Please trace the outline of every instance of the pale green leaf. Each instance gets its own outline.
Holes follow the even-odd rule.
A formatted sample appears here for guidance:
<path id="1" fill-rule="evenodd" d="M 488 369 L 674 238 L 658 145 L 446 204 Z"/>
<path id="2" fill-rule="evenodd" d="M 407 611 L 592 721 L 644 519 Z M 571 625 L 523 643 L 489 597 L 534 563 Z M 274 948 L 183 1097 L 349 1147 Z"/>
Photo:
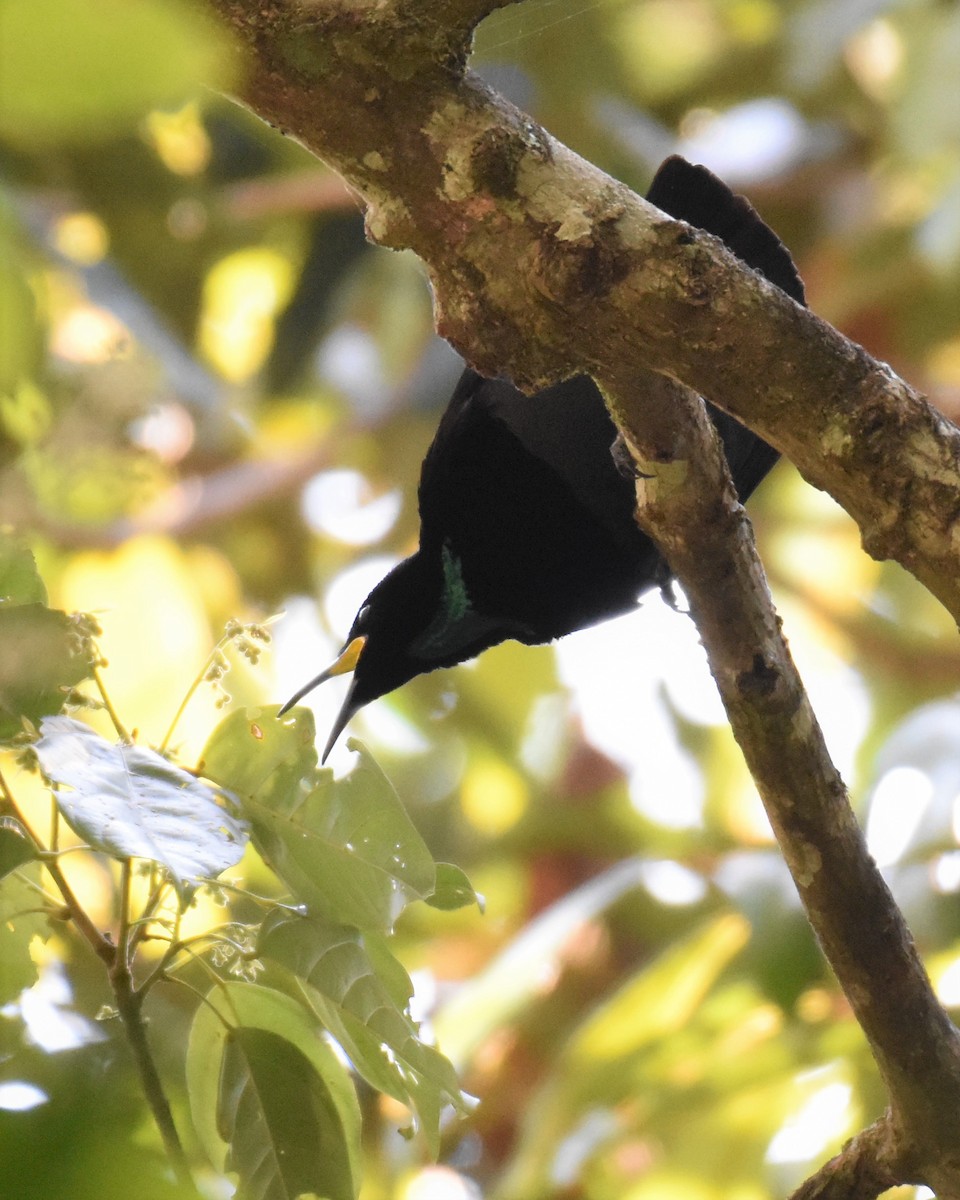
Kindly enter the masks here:
<path id="1" fill-rule="evenodd" d="M 238 1172 L 237 1200 L 292 1200 L 305 1192 L 335 1200 L 353 1200 L 359 1188 L 360 1116 L 355 1090 L 345 1069 L 304 1008 L 288 996 L 259 985 L 232 982 L 213 989 L 195 1017 L 187 1049 L 187 1083 L 193 1117 L 202 1142 L 217 1169 Z"/>
<path id="2" fill-rule="evenodd" d="M 480 911 L 484 910 L 483 898 L 475 892 L 465 872 L 454 864 L 446 863 L 436 863 L 436 884 L 434 892 L 425 900 L 432 907 L 445 911 L 450 911 L 476 904 Z"/>
<path id="3" fill-rule="evenodd" d="M 38 571 L 32 551 L 20 541 L 0 532 L 0 608 L 21 605 L 47 604 L 47 592 Z"/>
<path id="4" fill-rule="evenodd" d="M 312 712 L 303 708 L 296 708 L 282 718 L 276 718 L 276 707 L 237 709 L 217 726 L 204 748 L 198 768 L 204 776 L 218 783 L 242 799 L 256 798 L 260 803 L 284 812 L 293 801 L 302 781 L 313 781 L 319 759 L 314 745 L 316 734 Z"/>
<path id="5" fill-rule="evenodd" d="M 434 861 L 389 781 L 366 750 L 354 740 L 348 744 L 359 753 L 359 763 L 346 778 L 336 781 L 330 771 L 316 769 L 312 717 L 301 709 L 278 721 L 270 708 L 231 715 L 215 732 L 203 753 L 203 772 L 236 795 L 251 823 L 253 843 L 297 899 L 329 923 L 351 925 L 364 929 L 389 930 L 407 903 L 432 895 L 435 885 Z"/>
<path id="6" fill-rule="evenodd" d="M 62 788 L 54 793 L 59 807 L 72 828 L 98 850 L 117 858 L 145 858 L 165 866 L 182 892 L 189 882 L 216 876 L 241 859 L 248 834 L 244 823 L 229 811 L 217 791 L 146 747 L 108 742 L 88 726 L 65 716 L 44 719 L 35 749 L 44 773 Z"/>
<path id="7" fill-rule="evenodd" d="M 541 990 L 544 976 L 551 971 L 569 938 L 585 921 L 594 917 L 631 890 L 642 885 L 644 860 L 632 859 L 618 865 L 569 894 L 541 914 L 476 977 L 460 988 L 455 995 L 433 1018 L 438 1040 L 456 1066 L 467 1062 L 472 1054 L 496 1029 L 517 1016 Z"/>
<path id="8" fill-rule="evenodd" d="M 749 923 L 738 914 L 725 913 L 710 921 L 648 963 L 588 1017 L 570 1039 L 550 1077 L 527 1106 L 522 1149 L 513 1162 L 503 1189 L 509 1195 L 533 1194 L 550 1168 L 556 1148 L 584 1113 L 596 1111 L 598 1105 L 611 1106 L 637 1093 L 636 1065 L 683 1034 L 724 969 L 742 949 L 749 936 Z"/>
<path id="9" fill-rule="evenodd" d="M 593 1064 L 616 1062 L 684 1027 L 723 969 L 746 944 L 750 931 L 749 923 L 737 913 L 727 913 L 713 920 L 691 937 L 678 942 L 631 979 L 582 1025 L 567 1051 L 571 1062 L 584 1069 Z"/>
<path id="10" fill-rule="evenodd" d="M 258 954 L 288 969 L 291 977 L 277 984 L 304 999 L 327 1030 L 336 1038 L 361 1076 L 373 1087 L 412 1107 L 433 1156 L 439 1151 L 439 1117 L 444 1106 L 462 1106 L 459 1082 L 451 1063 L 434 1048 L 423 1043 L 406 1008 L 413 988 L 402 966 L 391 957 L 376 935 L 365 935 L 352 927 L 327 925 L 314 919 L 279 912 L 266 921 L 258 945 Z M 405 985 L 397 989 L 397 974 L 402 974 Z M 276 969 L 268 966 L 268 979 L 274 979 Z M 383 971 L 385 957 L 391 959 L 388 971 Z"/>

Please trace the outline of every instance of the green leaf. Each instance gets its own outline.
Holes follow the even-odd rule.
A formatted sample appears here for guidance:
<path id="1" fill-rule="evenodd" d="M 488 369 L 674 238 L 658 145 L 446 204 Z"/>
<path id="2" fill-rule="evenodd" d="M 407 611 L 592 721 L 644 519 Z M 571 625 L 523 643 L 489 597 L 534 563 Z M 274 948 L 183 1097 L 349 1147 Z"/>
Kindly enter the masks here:
<path id="1" fill-rule="evenodd" d="M 741 951 L 750 935 L 749 923 L 739 914 L 725 913 L 704 924 L 687 937 L 672 944 L 654 960 L 646 964 L 581 1024 L 571 1037 L 547 1081 L 527 1103 L 521 1147 L 502 1183 L 504 1195 L 537 1195 L 555 1160 L 556 1146 L 562 1143 L 582 1115 L 629 1099 L 639 1103 L 640 1089 L 637 1074 L 642 1064 L 675 1037 L 681 1037 L 727 965 Z"/>
<path id="2" fill-rule="evenodd" d="M 18 867 L 36 858 L 36 849 L 19 825 L 8 818 L 0 818 L 0 880 Z"/>
<path id="3" fill-rule="evenodd" d="M 353 1200 L 359 1188 L 360 1111 L 349 1075 L 304 1009 L 289 997 L 260 985 L 232 982 L 213 989 L 197 1012 L 188 1041 L 186 1069 L 191 1112 L 204 1148 L 218 1170 L 236 1170 L 240 1176 L 236 1200 L 290 1200 L 306 1192 L 336 1200 Z"/>
<path id="4" fill-rule="evenodd" d="M 48 601 L 46 589 L 37 569 L 34 557 L 29 548 L 13 538 L 0 534 L 0 609 L 10 606 L 44 604 Z"/>
<path id="5" fill-rule="evenodd" d="M 447 863 L 436 863 L 436 885 L 433 894 L 426 898 L 426 903 L 435 908 L 445 911 L 457 910 L 475 903 L 482 913 L 485 908 L 483 898 L 475 892 L 465 872 L 456 865 Z"/>
<path id="6" fill-rule="evenodd" d="M 37 725 L 44 717 L 57 713 L 62 709 L 68 690 L 91 676 L 92 666 L 89 644 L 76 619 L 38 603 L 0 605 L 0 742 L 23 733 L 22 717 Z M 29 586 L 28 578 L 23 575 L 8 584 L 14 589 Z"/>
<path id="7" fill-rule="evenodd" d="M 43 717 L 61 711 L 68 690 L 90 676 L 92 668 L 89 639 L 79 619 L 46 607 L 47 594 L 31 551 L 16 538 L 0 533 L 0 742 L 23 733 L 22 717 L 37 725 Z"/>
<path id="8" fill-rule="evenodd" d="M 352 925 L 362 929 L 389 930 L 407 903 L 433 894 L 436 865 L 388 780 L 366 750 L 353 739 L 348 744 L 360 754 L 359 763 L 347 778 L 335 780 L 330 770 L 316 770 L 312 718 L 301 709 L 278 721 L 272 708 L 233 714 L 217 728 L 202 756 L 204 774 L 236 794 L 250 823 L 253 844 L 297 899 L 329 923 Z"/>
<path id="9" fill-rule="evenodd" d="M 328 921 L 353 925 L 365 929 L 389 930 L 410 901 L 428 896 L 434 891 L 435 867 L 431 856 L 388 781 L 364 749 L 360 764 L 347 778 L 335 781 L 331 775 L 318 773 L 310 792 L 294 795 L 286 811 L 276 812 L 252 799 L 246 806 L 254 843 L 295 895 Z M 360 749 L 353 740 L 350 748 Z"/>
<path id="10" fill-rule="evenodd" d="M 171 0 L 23 0 L 4 0 L 0 17 L 0 135 L 27 149 L 60 140 L 100 140 L 132 126 L 151 106 L 181 103 L 187 94 L 203 84 L 224 86 L 227 82 L 226 41 L 216 23 Z"/>
<path id="11" fill-rule="evenodd" d="M 513 641 L 507 641 L 482 653 L 472 670 L 458 674 L 459 709 L 483 730 L 484 738 L 510 756 L 515 753 L 537 701 L 545 694 L 558 688 L 554 656 L 550 648 L 525 646 Z"/>
<path id="12" fill-rule="evenodd" d="M 43 897 L 29 883 L 39 884 L 39 868 L 34 864 L 0 880 L 0 1006 L 14 1000 L 24 988 L 31 987 L 37 980 L 37 968 L 30 955 L 30 944 L 35 936 L 45 940 L 50 934 L 49 918 L 43 907 Z"/>
<path id="13" fill-rule="evenodd" d="M 431 1154 L 439 1153 L 440 1115 L 444 1106 L 464 1107 L 458 1080 L 451 1063 L 438 1051 L 422 1042 L 406 1008 L 413 990 L 408 975 L 376 935 L 365 935 L 350 927 L 327 925 L 317 920 L 279 912 L 265 921 L 258 945 L 258 955 L 288 969 L 286 978 L 268 963 L 265 977 L 306 1002 L 347 1054 L 357 1071 L 370 1085 L 414 1109 Z"/>
<path id="14" fill-rule="evenodd" d="M 0 326 L 0 431 L 13 434 L 16 441 L 15 423 L 9 420 L 8 406 L 18 390 L 34 378 L 43 355 L 43 342 L 38 324 L 36 299 L 27 279 L 26 254 L 22 253 L 19 241 L 6 219 L 7 211 L 0 207 L 0 313 L 4 314 Z M 47 600 L 45 594 L 31 599 Z"/>
<path id="15" fill-rule="evenodd" d="M 727 913 L 710 921 L 691 936 L 674 944 L 625 984 L 584 1023 L 567 1048 L 567 1056 L 577 1072 L 621 1060 L 657 1042 L 684 1027 L 722 971 L 749 940 L 750 927 L 745 918 L 735 913 Z"/>
<path id="16" fill-rule="evenodd" d="M 203 751 L 198 769 L 204 776 L 218 783 L 242 799 L 253 797 L 269 807 L 281 809 L 288 804 L 287 798 L 295 794 L 302 781 L 312 781 L 317 770 L 318 756 L 315 747 L 316 732 L 312 712 L 303 708 L 296 708 L 278 720 L 275 707 L 239 709 L 227 716 L 215 729 Z"/>
<path id="17" fill-rule="evenodd" d="M 120 859 L 135 857 L 158 862 L 170 872 L 183 899 L 188 881 L 213 877 L 241 859 L 248 834 L 244 823 L 228 811 L 215 790 L 146 747 L 110 743 L 86 725 L 67 717 L 51 717 L 42 721 L 42 737 L 34 746 L 43 771 L 51 780 L 73 790 L 55 792 L 56 803 L 73 829 L 96 849 Z"/>

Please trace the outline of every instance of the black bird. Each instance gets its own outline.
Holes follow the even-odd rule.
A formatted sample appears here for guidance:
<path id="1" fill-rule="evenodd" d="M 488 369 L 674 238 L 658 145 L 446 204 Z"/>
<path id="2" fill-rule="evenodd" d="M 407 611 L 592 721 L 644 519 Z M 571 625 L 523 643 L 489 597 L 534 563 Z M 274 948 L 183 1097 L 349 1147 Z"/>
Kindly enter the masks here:
<path id="1" fill-rule="evenodd" d="M 667 583 L 669 572 L 651 541 L 641 532 L 634 519 L 634 482 L 619 470 L 611 453 L 617 430 L 592 379 L 581 375 L 528 397 L 502 379 L 487 379 L 467 368 L 460 379 L 423 462 L 418 494 L 421 525 L 419 549 L 388 573 L 361 605 L 338 660 L 288 700 L 281 715 L 321 681 L 352 670 L 355 674 L 324 751 L 324 760 L 349 719 L 363 706 L 424 672 L 457 664 L 506 639 L 537 645 L 631 610 L 644 590 Z M 788 251 L 750 205 L 705 168 L 673 156 L 661 164 L 646 199 L 666 213 L 721 238 L 730 251 L 802 304 L 804 288 Z M 708 405 L 722 440 L 739 496 L 744 501 L 776 462 L 778 452 L 730 417 Z"/>

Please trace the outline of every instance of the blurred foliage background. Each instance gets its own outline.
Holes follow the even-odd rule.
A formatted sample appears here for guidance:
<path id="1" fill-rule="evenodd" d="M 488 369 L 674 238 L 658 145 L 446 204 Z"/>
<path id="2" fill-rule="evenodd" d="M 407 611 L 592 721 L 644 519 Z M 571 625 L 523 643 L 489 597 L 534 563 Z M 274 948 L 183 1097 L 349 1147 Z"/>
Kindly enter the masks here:
<path id="1" fill-rule="evenodd" d="M 191 764 L 225 708 L 280 701 L 330 660 L 368 587 L 415 544 L 417 468 L 461 365 L 432 332 L 430 298 L 417 260 L 366 245 L 356 206 L 338 179 L 294 144 L 218 94 L 235 82 L 232 56 L 197 8 L 167 1 L 3 0 L 0 4 L 0 522 L 33 548 L 54 609 L 95 614 L 112 704 L 143 742 L 157 744 L 227 620 L 277 619 L 271 653 L 197 692 L 177 729 L 177 756 Z M 364 1093 L 366 1196 L 424 1200 L 556 1197 L 762 1200 L 783 1195 L 883 1107 L 883 1093 L 862 1037 L 818 953 L 722 715 L 689 619 L 650 597 L 636 615 L 543 649 L 500 646 L 474 665 L 418 679 L 353 723 L 389 775 L 435 856 L 460 864 L 486 899 L 486 913 L 413 908 L 396 928 L 395 947 L 415 979 L 419 1014 L 480 1101 L 471 1116 L 449 1122 L 439 1166 L 397 1132 L 407 1119 L 392 1101 Z M 490 17 L 478 33 L 475 68 L 575 149 L 641 191 L 668 152 L 704 162 L 751 199 L 796 255 L 812 308 L 894 367 L 953 419 L 960 404 L 960 8 L 930 0 L 531 0 Z M 901 569 L 866 559 L 850 519 L 782 463 L 750 505 L 773 590 L 835 756 L 946 1004 L 960 1005 L 960 708 L 956 696 L 960 651 L 948 615 Z M 7 926 L 0 955 L 0 1196 L 167 1196 L 155 1138 L 119 1035 L 94 1019 L 108 995 L 90 954 L 66 934 L 36 929 L 29 964 Z M 151 1034 L 177 1106 L 188 999 L 160 990 L 151 1003 Z M 63 868 L 103 927 L 112 919 L 108 868 L 77 854 Z M 338 682 L 310 697 L 322 736 L 339 704 Z M 0 765 L 19 792 L 38 791 L 8 752 Z M 342 745 L 330 761 L 342 773 L 354 756 Z M 109 734 L 104 713 L 85 718 Z"/>

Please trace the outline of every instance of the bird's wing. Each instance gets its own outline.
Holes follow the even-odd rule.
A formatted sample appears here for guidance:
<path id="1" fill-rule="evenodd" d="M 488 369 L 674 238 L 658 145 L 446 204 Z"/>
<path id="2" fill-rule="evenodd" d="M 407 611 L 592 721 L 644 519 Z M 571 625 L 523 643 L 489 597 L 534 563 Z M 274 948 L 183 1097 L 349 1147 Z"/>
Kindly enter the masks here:
<path id="1" fill-rule="evenodd" d="M 805 303 L 804 286 L 789 251 L 745 197 L 734 193 L 724 182 L 703 166 L 691 164 L 681 157 L 673 155 L 662 163 L 651 184 L 647 200 L 669 215 L 719 237 L 733 254 L 801 304 Z M 722 439 L 730 468 L 741 500 L 745 500 L 770 470 L 780 455 L 758 436 L 730 417 L 708 404 L 712 418 Z"/>
<path id="2" fill-rule="evenodd" d="M 441 525 L 453 525 L 453 511 L 463 503 L 463 492 L 472 490 L 496 504 L 496 478 L 525 467 L 522 456 L 515 463 L 491 422 L 510 431 L 519 444 L 518 449 L 548 467 L 624 551 L 634 550 L 633 485 L 613 468 L 610 450 L 617 433 L 593 380 L 583 375 L 528 396 L 503 379 L 486 379 L 467 368 L 458 384 L 423 463 L 419 490 L 422 544 L 443 540 Z M 500 485 L 505 495 L 514 490 L 505 478 Z M 497 448 L 495 458 L 490 451 L 494 444 Z"/>
<path id="3" fill-rule="evenodd" d="M 486 380 L 470 371 L 462 378 L 424 462 L 420 486 L 421 556 L 440 559 L 445 554 L 459 566 L 465 591 L 477 613 L 497 620 L 501 636 L 543 642 L 631 608 L 642 591 L 658 581 L 659 555 L 635 524 L 633 482 L 618 474 L 609 452 L 615 429 L 592 382 L 582 377 L 527 398 L 503 380 Z M 540 430 L 535 453 L 517 433 L 516 412 L 527 408 L 530 419 L 550 426 L 549 437 Z M 558 468 L 544 451 L 545 442 L 557 451 Z M 585 481 L 595 467 L 596 482 Z"/>
<path id="4" fill-rule="evenodd" d="M 692 164 L 678 156 L 672 156 L 661 163 L 645 199 L 667 214 L 720 238 L 731 252 L 747 265 L 756 270 L 799 303 L 805 303 L 804 287 L 789 251 L 744 196 L 733 193 L 726 184 L 705 167 Z"/>
<path id="5" fill-rule="evenodd" d="M 496 491 L 487 474 L 507 471 L 503 446 L 497 441 L 499 460 L 485 453 L 494 436 L 488 422 L 503 423 L 526 451 L 556 473 L 604 530 L 626 549 L 625 538 L 633 539 L 633 485 L 611 468 L 610 449 L 616 432 L 597 388 L 587 376 L 580 376 L 527 397 L 503 379 L 486 379 L 468 368 L 460 378 L 423 463 L 419 491 L 422 545 L 441 544 L 448 529 L 460 527 L 453 516 L 471 493 L 496 501 Z M 787 249 L 744 197 L 737 195 L 707 169 L 675 156 L 666 160 L 656 174 L 647 198 L 665 213 L 720 237 L 732 252 L 802 304 L 803 285 Z M 741 499 L 746 499 L 777 459 L 776 451 L 731 418 L 712 409 Z"/>
<path id="6" fill-rule="evenodd" d="M 451 450 L 465 437 L 469 438 L 471 424 L 476 415 L 477 405 L 473 402 L 477 394 L 489 381 L 470 368 L 465 368 L 442 416 L 433 439 L 423 459 L 418 489 L 418 506 L 421 524 L 421 545 L 442 544 L 444 529 L 451 516 L 446 498 L 458 487 L 461 465 Z"/>

